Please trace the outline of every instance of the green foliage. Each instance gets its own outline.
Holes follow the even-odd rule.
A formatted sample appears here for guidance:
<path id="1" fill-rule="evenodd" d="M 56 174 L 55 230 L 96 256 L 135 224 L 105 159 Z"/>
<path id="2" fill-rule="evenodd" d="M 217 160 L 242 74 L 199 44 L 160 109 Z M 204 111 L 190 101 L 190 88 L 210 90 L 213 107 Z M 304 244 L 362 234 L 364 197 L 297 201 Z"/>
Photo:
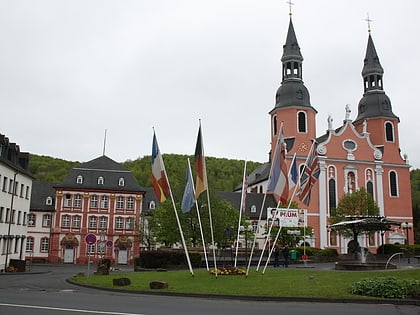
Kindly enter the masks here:
<path id="1" fill-rule="evenodd" d="M 210 157 L 206 157 L 206 167 L 209 186 L 215 191 L 231 191 L 242 182 L 244 161 L 240 160 Z M 182 195 L 185 184 L 185 172 L 187 164 L 187 158 L 189 158 L 193 166 L 194 156 L 174 154 L 163 154 L 164 163 L 174 195 Z M 151 187 L 151 156 L 145 156 L 134 161 L 127 161 L 122 164 L 134 173 L 133 174 L 141 186 Z M 247 162 L 247 169 L 252 171 L 262 163 L 256 162 Z M 195 171 L 193 167 L 193 176 L 195 179 Z"/>
<path id="2" fill-rule="evenodd" d="M 351 289 L 351 293 L 358 295 L 372 296 L 375 297 L 388 298 L 403 299 L 410 295 L 415 295 L 419 294 L 420 284 L 420 280 L 402 279 L 398 279 L 394 277 L 380 277 L 378 278 L 370 278 L 358 281 L 352 285 Z"/>
<path id="3" fill-rule="evenodd" d="M 335 212 L 335 216 L 331 216 L 331 223 L 335 223 L 340 222 L 346 220 L 346 216 L 358 215 L 367 216 L 379 216 L 379 208 L 375 202 L 371 194 L 367 192 L 365 188 L 361 187 L 360 189 L 350 194 L 347 194 L 341 198 Z"/>
<path id="4" fill-rule="evenodd" d="M 29 169 L 31 173 L 35 176 L 36 181 L 47 182 L 61 182 L 68 174 L 72 168 L 79 164 L 79 162 L 74 162 L 66 161 L 61 159 L 45 156 L 39 156 L 31 153 L 29 163 Z"/>
<path id="5" fill-rule="evenodd" d="M 230 203 L 215 196 L 211 196 L 211 213 L 213 226 L 214 240 L 216 244 L 220 245 L 232 240 L 234 236 L 234 232 L 233 227 L 238 226 L 239 212 Z M 161 205 L 154 211 L 153 216 L 150 220 L 149 228 L 150 228 L 157 241 L 162 243 L 167 246 L 171 246 L 177 243 L 181 243 L 181 238 L 173 207 L 171 202 L 167 201 Z M 202 245 L 200 227 L 196 210 L 194 206 L 189 213 L 183 213 L 180 209 L 180 205 L 177 203 L 178 215 L 187 245 L 195 247 Z M 209 210 L 206 202 L 202 202 L 203 198 L 201 196 L 199 201 L 201 224 L 202 224 L 204 237 L 206 244 L 211 243 L 211 233 L 209 215 Z M 242 225 L 245 225 L 246 217 L 242 217 Z"/>

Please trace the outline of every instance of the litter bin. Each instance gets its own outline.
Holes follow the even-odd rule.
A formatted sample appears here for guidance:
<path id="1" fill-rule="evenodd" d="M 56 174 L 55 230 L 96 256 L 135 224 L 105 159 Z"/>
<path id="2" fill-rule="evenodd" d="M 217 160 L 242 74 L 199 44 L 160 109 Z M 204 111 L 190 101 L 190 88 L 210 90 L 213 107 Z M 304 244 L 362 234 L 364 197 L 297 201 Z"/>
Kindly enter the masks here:
<path id="1" fill-rule="evenodd" d="M 290 252 L 291 260 L 294 262 L 296 262 L 297 256 L 297 251 L 295 250 L 291 250 Z"/>

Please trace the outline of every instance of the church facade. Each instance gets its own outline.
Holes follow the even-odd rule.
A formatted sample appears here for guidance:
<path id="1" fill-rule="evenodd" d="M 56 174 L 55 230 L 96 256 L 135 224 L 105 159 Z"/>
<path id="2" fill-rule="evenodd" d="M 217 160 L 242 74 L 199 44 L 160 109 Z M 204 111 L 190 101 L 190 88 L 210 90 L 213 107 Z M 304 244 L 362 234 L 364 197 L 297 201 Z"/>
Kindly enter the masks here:
<path id="1" fill-rule="evenodd" d="M 311 104 L 309 91 L 303 83 L 303 59 L 292 22 L 290 18 L 286 42 L 283 47 L 282 66 L 282 82 L 276 93 L 275 106 L 269 111 L 271 130 L 271 155 L 274 154 L 279 131 L 282 124 L 287 151 L 286 162 L 288 169 L 295 154 L 299 170 L 304 165 L 311 147 L 315 142 L 320 172 L 318 179 L 312 189 L 310 203 L 305 205 L 290 191 L 288 196 L 298 203 L 300 209 L 307 209 L 307 225 L 313 228 L 313 235 L 305 241 L 312 246 L 323 248 L 335 248 L 341 253 L 346 253 L 349 240 L 342 237 L 328 228 L 329 219 L 343 196 L 364 187 L 373 197 L 380 210 L 380 215 L 390 220 L 413 223 L 410 178 L 410 166 L 406 157 L 401 156 L 398 126 L 400 121 L 393 111 L 390 100 L 383 88 L 383 71 L 370 31 L 362 70 L 363 94 L 358 105 L 356 118 L 352 121 L 350 107 L 345 107 L 345 118 L 341 126 L 334 128 L 332 117 L 328 117 L 328 129 L 325 134 L 316 135 L 316 119 L 317 111 Z M 371 234 L 359 239 L 360 245 L 373 251 L 383 243 L 403 243 L 413 239 L 412 231 L 404 231 L 398 226 L 389 231 Z M 249 191 L 262 193 L 267 191 L 267 186 L 272 157 L 269 162 L 254 171 L 250 176 L 253 180 L 249 182 Z"/>

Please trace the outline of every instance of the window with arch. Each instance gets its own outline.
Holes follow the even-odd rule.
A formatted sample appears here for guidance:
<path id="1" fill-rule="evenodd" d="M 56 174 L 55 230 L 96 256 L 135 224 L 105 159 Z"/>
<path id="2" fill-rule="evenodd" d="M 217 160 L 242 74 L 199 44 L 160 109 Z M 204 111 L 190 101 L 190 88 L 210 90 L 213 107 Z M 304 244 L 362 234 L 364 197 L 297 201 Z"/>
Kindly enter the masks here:
<path id="1" fill-rule="evenodd" d="M 330 216 L 335 216 L 336 212 L 337 203 L 336 188 L 336 182 L 335 178 L 331 178 L 328 180 L 329 198 L 329 204 Z"/>
<path id="2" fill-rule="evenodd" d="M 365 180 L 366 184 L 366 190 L 373 198 L 374 196 L 373 174 L 373 171 L 371 169 L 367 169 L 365 174 L 366 176 Z"/>
<path id="3" fill-rule="evenodd" d="M 75 195 L 74 200 L 74 207 L 77 208 L 81 208 L 82 206 L 82 196 L 80 194 L 76 194 L 78 195 Z"/>
<path id="4" fill-rule="evenodd" d="M 40 251 L 45 253 L 49 251 L 49 238 L 47 237 L 43 237 L 42 239 L 41 237 L 40 244 Z"/>
<path id="5" fill-rule="evenodd" d="M 99 185 L 103 185 L 104 183 L 104 179 L 101 175 L 99 178 L 98 176 L 97 183 Z"/>
<path id="6" fill-rule="evenodd" d="M 64 215 L 63 217 L 62 215 L 62 219 L 61 226 L 64 228 L 69 228 L 70 226 L 70 221 L 71 219 L 69 215 Z"/>
<path id="7" fill-rule="evenodd" d="M 101 208 L 103 209 L 107 209 L 108 207 L 108 196 L 105 195 L 101 197 Z"/>
<path id="8" fill-rule="evenodd" d="M 390 142 L 394 142 L 394 128 L 392 123 L 390 122 L 386 122 L 385 125 L 385 127 L 386 141 Z"/>
<path id="9" fill-rule="evenodd" d="M 257 208 L 256 205 L 252 205 L 250 209 L 251 213 L 256 213 L 257 212 Z"/>
<path id="10" fill-rule="evenodd" d="M 98 208 L 98 196 L 96 195 L 92 195 L 90 198 L 90 208 Z"/>
<path id="11" fill-rule="evenodd" d="M 155 201 L 150 201 L 149 205 L 149 209 L 155 209 L 156 208 L 156 204 Z"/>
<path id="12" fill-rule="evenodd" d="M 122 187 L 125 185 L 125 181 L 124 178 L 119 178 L 118 183 L 119 186 Z"/>
<path id="13" fill-rule="evenodd" d="M 26 240 L 26 251 L 31 252 L 33 251 L 34 243 L 34 238 L 32 237 L 27 237 Z"/>
<path id="14" fill-rule="evenodd" d="M 71 194 L 66 194 L 64 197 L 64 207 L 71 207 L 72 203 L 72 198 Z"/>
<path id="15" fill-rule="evenodd" d="M 123 218 L 121 217 L 116 217 L 115 220 L 115 229 L 123 229 Z"/>
<path id="16" fill-rule="evenodd" d="M 50 227 L 51 225 L 51 221 L 52 217 L 51 214 L 44 214 L 42 220 L 42 226 L 45 227 Z"/>
<path id="17" fill-rule="evenodd" d="M 49 195 L 46 199 L 46 205 L 52 205 L 53 203 L 53 198 L 50 196 Z"/>
<path id="18" fill-rule="evenodd" d="M 32 213 L 29 213 L 27 219 L 27 225 L 30 227 L 34 227 L 36 223 L 36 215 Z"/>
<path id="19" fill-rule="evenodd" d="M 88 225 L 89 223 L 89 228 L 92 229 L 96 229 L 97 227 L 97 217 L 95 216 L 90 216 L 89 218 Z"/>
<path id="20" fill-rule="evenodd" d="M 134 218 L 132 217 L 128 217 L 127 219 L 126 217 L 125 225 L 125 229 L 128 230 L 134 230 Z"/>
<path id="21" fill-rule="evenodd" d="M 100 216 L 99 223 L 99 228 L 104 229 L 108 227 L 108 221 L 107 217 L 103 216 L 101 218 Z"/>
<path id="22" fill-rule="evenodd" d="M 277 120 L 277 116 L 275 116 L 277 115 L 273 116 L 273 122 L 272 120 L 273 126 L 272 124 L 273 131 L 273 135 L 277 135 L 277 129 L 278 125 Z"/>
<path id="23" fill-rule="evenodd" d="M 74 216 L 72 222 L 72 227 L 75 228 L 80 228 L 81 226 L 81 217 L 79 216 Z"/>
<path id="24" fill-rule="evenodd" d="M 117 201 L 116 205 L 117 209 L 124 209 L 124 198 L 123 196 L 119 196 L 117 197 Z"/>
<path id="25" fill-rule="evenodd" d="M 398 174 L 394 171 L 390 171 L 389 174 L 389 181 L 390 195 L 393 197 L 397 197 L 398 195 L 397 175 Z"/>
<path id="26" fill-rule="evenodd" d="M 83 184 L 83 176 L 82 175 L 78 175 L 76 179 L 76 183 L 79 184 Z"/>
<path id="27" fill-rule="evenodd" d="M 134 197 L 131 197 L 131 196 L 127 198 L 127 209 L 130 210 L 134 210 L 134 206 L 135 202 L 134 201 Z M 152 209 L 151 207 L 150 209 Z"/>
<path id="28" fill-rule="evenodd" d="M 301 110 L 298 114 L 298 132 L 301 133 L 306 133 L 307 131 L 307 120 L 306 113 L 302 111 Z"/>

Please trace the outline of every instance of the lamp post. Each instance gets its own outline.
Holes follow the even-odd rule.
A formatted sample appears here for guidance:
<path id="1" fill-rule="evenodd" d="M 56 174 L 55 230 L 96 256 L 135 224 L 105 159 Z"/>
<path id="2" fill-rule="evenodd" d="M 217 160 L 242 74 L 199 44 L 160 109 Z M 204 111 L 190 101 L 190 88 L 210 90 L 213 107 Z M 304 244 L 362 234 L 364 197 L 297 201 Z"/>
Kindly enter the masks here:
<path id="1" fill-rule="evenodd" d="M 408 222 L 405 222 L 401 223 L 401 228 L 405 231 L 406 237 L 406 241 L 408 257 L 408 262 L 410 265 L 410 259 L 409 242 L 409 229 L 410 231 L 413 227 L 413 224 Z"/>

